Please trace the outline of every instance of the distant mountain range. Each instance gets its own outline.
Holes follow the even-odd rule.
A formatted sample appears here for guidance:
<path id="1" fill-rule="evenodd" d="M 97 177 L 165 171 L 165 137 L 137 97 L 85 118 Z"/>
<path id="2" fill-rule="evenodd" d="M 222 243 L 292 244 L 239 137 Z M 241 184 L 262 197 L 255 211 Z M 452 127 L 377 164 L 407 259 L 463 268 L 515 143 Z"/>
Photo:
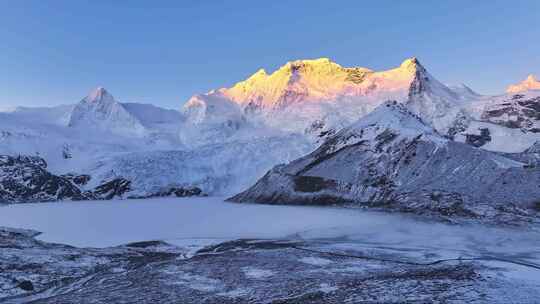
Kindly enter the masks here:
<path id="1" fill-rule="evenodd" d="M 530 151 L 540 142 L 540 82 L 530 75 L 524 82 L 509 87 L 506 94 L 495 96 L 480 95 L 465 85 L 447 86 L 439 81 L 415 58 L 408 58 L 396 68 L 385 71 L 376 71 L 361 67 L 343 67 L 326 58 L 289 62 L 271 74 L 261 70 L 230 88 L 223 88 L 193 96 L 177 111 L 144 104 L 119 102 L 104 88 L 97 88 L 76 104 L 49 108 L 17 108 L 0 112 L 0 154 L 16 157 L 22 155 L 42 158 L 48 163 L 47 171 L 56 176 L 91 176 L 86 185 L 76 185 L 84 195 L 105 184 L 110 186 L 130 184 L 121 191 L 112 191 L 114 197 L 142 197 L 175 189 L 199 188 L 205 194 L 233 194 L 245 189 L 276 164 L 288 162 L 308 154 L 336 139 L 337 135 L 369 118 L 370 124 L 384 126 L 388 117 L 373 118 L 370 113 L 391 101 L 422 120 L 421 128 L 428 128 L 445 147 L 459 147 L 446 152 L 467 162 L 479 160 L 469 154 L 481 153 L 485 159 L 504 158 L 503 163 L 508 164 L 508 159 L 531 159 L 531 155 L 523 156 L 523 152 Z M 0 194 L 0 200 L 15 201 L 4 197 Z M 393 149 L 404 148 L 398 144 Z"/>

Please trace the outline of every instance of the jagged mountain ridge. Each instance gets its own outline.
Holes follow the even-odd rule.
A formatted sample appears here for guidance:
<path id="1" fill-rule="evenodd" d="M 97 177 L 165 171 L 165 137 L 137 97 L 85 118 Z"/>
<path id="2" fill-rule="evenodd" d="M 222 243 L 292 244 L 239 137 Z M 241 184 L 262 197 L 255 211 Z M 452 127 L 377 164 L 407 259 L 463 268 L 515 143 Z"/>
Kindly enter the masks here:
<path id="1" fill-rule="evenodd" d="M 462 87 L 454 89 L 447 87 L 437 80 L 414 57 L 406 60 L 397 68 L 378 72 L 362 67 L 345 68 L 325 58 L 293 61 L 286 64 L 271 74 L 267 74 L 264 70 L 260 70 L 244 81 L 239 82 L 230 88 L 223 88 L 192 97 L 185 105 L 183 111 L 188 121 L 196 120 L 199 125 L 213 125 L 212 129 L 220 128 L 228 125 L 244 125 L 246 120 L 251 123 L 289 132 L 306 133 L 315 137 L 333 133 L 367 114 L 383 102 L 390 99 L 405 103 L 415 112 L 440 129 L 444 129 L 451 123 L 439 117 L 447 116 L 458 105 L 477 95 L 471 90 L 466 90 Z M 223 109 L 216 115 L 209 111 L 199 111 L 213 108 Z M 227 116 L 226 122 L 219 120 Z"/>
<path id="2" fill-rule="evenodd" d="M 379 93 L 402 95 L 406 96 L 413 85 L 413 90 L 420 91 L 427 85 L 425 80 L 434 81 L 417 59 L 413 57 L 406 60 L 398 67 L 387 71 L 377 72 L 361 67 L 345 68 L 326 58 L 311 60 L 300 60 L 289 62 L 270 75 L 266 74 L 265 70 L 260 70 L 244 81 L 237 83 L 231 88 L 221 89 L 213 93 L 220 94 L 245 107 L 254 107 L 278 109 L 286 107 L 296 103 L 324 101 L 331 102 L 341 99 L 372 95 Z M 450 90 L 445 90 L 449 98 L 458 98 L 458 96 Z M 441 83 L 435 83 L 440 87 L 444 87 Z"/>

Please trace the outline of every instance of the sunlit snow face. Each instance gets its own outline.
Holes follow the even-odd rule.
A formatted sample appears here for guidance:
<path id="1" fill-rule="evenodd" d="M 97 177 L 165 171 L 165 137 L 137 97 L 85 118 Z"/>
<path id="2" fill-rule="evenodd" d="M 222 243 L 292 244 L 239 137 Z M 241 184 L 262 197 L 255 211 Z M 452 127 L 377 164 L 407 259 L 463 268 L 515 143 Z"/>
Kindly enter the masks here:
<path id="1" fill-rule="evenodd" d="M 383 91 L 390 92 L 401 90 L 407 90 L 418 69 L 423 69 L 415 58 L 406 59 L 398 68 L 380 72 L 375 72 L 369 69 L 360 67 L 348 68 L 343 67 L 331 61 L 327 57 L 313 60 L 301 60 L 289 62 L 270 75 L 261 69 L 246 80 L 238 83 L 231 88 L 218 91 L 238 104 L 256 103 L 263 107 L 274 107 L 284 99 L 292 99 L 296 102 L 305 101 L 330 101 L 345 96 L 364 96 Z"/>
<path id="2" fill-rule="evenodd" d="M 525 80 L 519 83 L 514 85 L 510 85 L 507 90 L 507 93 L 514 93 L 523 92 L 529 90 L 540 90 L 540 81 L 537 80 L 534 75 L 529 75 Z"/>

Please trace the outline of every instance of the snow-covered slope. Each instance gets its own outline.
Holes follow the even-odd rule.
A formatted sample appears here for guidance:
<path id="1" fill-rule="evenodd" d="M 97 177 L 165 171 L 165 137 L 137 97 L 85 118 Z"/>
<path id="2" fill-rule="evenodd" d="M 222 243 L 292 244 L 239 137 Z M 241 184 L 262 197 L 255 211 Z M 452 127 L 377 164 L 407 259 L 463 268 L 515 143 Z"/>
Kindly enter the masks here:
<path id="1" fill-rule="evenodd" d="M 461 108 L 454 122 L 454 130 L 455 134 L 452 135 L 456 141 L 467 142 L 475 141 L 477 147 L 494 151 L 515 153 L 524 151 L 534 143 L 540 139 L 540 90 L 529 90 L 519 93 L 513 94 L 505 94 L 497 96 L 482 96 L 471 102 L 466 104 Z M 484 137 L 479 142 L 480 137 Z"/>
<path id="2" fill-rule="evenodd" d="M 193 149 L 173 151 L 152 151 L 115 154 L 101 159 L 91 166 L 83 170 L 95 178 L 88 186 L 94 187 L 105 182 L 120 178 L 124 178 L 132 182 L 132 190 L 127 194 L 134 196 L 158 192 L 171 187 L 197 187 L 205 193 L 216 194 L 233 194 L 244 189 L 260 177 L 275 164 L 290 161 L 312 150 L 312 144 L 303 137 L 298 135 L 278 136 L 228 142 L 216 144 L 210 144 Z"/>
<path id="3" fill-rule="evenodd" d="M 224 98 L 210 94 L 211 95 L 194 95 L 185 105 L 182 112 L 185 118 L 185 122 L 182 126 L 179 135 L 184 145 L 195 146 L 224 142 L 246 125 L 246 121 L 239 107 L 230 101 Z"/>
<path id="4" fill-rule="evenodd" d="M 84 129 L 96 129 L 106 130 L 114 134 L 125 136 L 144 136 L 147 132 L 140 120 L 126 110 L 123 105 L 116 101 L 113 96 L 102 87 L 98 87 L 76 105 L 72 112 L 68 126 L 73 128 Z"/>
<path id="5" fill-rule="evenodd" d="M 356 123 L 331 137 L 317 150 L 286 165 L 277 166 L 246 191 L 233 197 L 233 201 L 246 202 L 305 204 L 323 204 L 348 203 L 389 208 L 420 213 L 433 212 L 447 216 L 482 217 L 492 218 L 503 210 L 514 215 L 515 207 L 525 214 L 534 212 L 535 203 L 540 200 L 540 169 L 501 155 L 444 138 L 403 105 L 396 102 L 390 102 L 384 104 Z"/>
<path id="6" fill-rule="evenodd" d="M 67 126 L 69 122 L 71 115 L 75 105 L 60 105 L 62 106 L 48 107 L 17 107 L 9 111 L 5 111 L 13 117 L 21 121 L 28 121 L 39 122 L 54 125 L 63 126 Z"/>
<path id="7" fill-rule="evenodd" d="M 165 126 L 175 125 L 176 126 L 180 124 L 184 119 L 182 115 L 179 111 L 175 110 L 161 108 L 151 104 L 133 103 L 121 103 L 124 109 L 139 120 L 145 127 L 150 129 L 155 128 L 159 128 Z"/>

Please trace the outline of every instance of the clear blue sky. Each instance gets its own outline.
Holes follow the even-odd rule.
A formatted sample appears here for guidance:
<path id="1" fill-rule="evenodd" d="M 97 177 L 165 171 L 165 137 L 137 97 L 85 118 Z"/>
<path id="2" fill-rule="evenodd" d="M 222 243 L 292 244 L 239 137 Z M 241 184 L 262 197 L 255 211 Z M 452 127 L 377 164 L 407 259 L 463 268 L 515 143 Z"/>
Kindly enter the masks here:
<path id="1" fill-rule="evenodd" d="M 509 84 L 523 79 L 530 73 L 540 76 L 540 1 L 457 1 L 187 1 L 67 1 L 0 0 L 0 106 L 18 105 L 43 106 L 78 102 L 93 87 L 104 86 L 120 100 L 152 103 L 171 108 L 179 108 L 191 95 L 233 84 L 261 68 L 271 71 L 290 60 L 307 58 L 328 57 L 345 66 L 363 66 L 374 69 L 385 69 L 397 66 L 405 57 L 416 56 L 432 74 L 445 83 L 465 83 L 481 93 L 500 93 Z"/>

